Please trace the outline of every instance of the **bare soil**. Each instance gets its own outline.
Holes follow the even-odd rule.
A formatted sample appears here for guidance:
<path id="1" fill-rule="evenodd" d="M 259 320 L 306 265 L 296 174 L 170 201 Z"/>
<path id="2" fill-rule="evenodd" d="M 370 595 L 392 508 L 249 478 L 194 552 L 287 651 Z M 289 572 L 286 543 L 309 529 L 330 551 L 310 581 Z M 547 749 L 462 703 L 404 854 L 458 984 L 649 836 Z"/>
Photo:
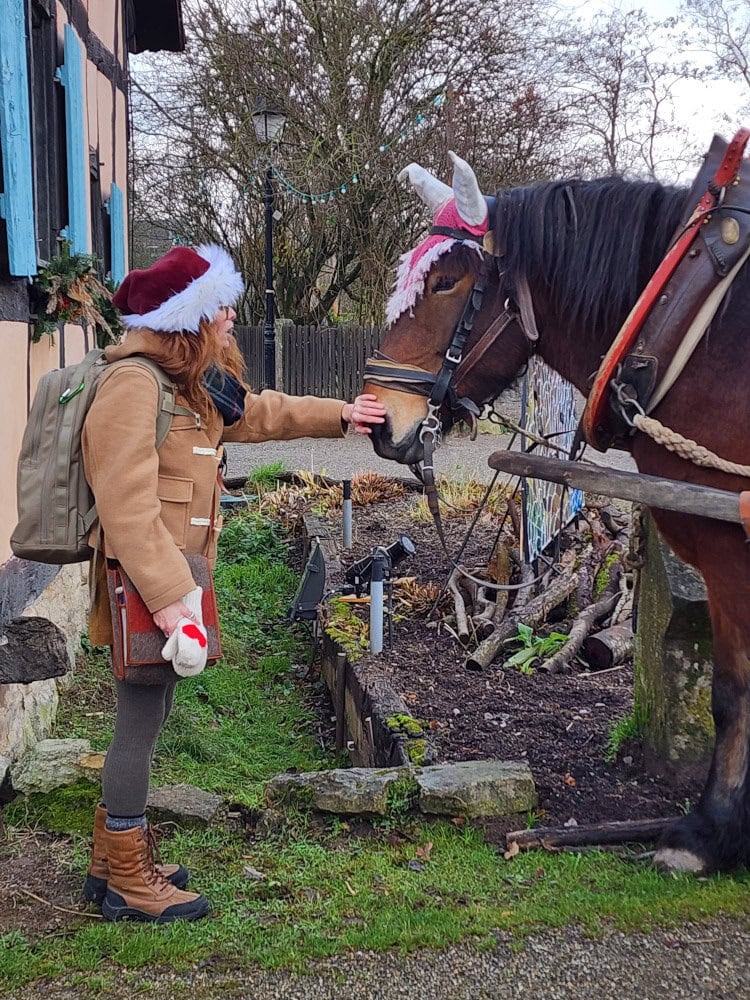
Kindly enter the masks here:
<path id="1" fill-rule="evenodd" d="M 392 687 L 405 699 L 414 717 L 425 723 L 439 762 L 479 759 L 527 759 L 537 782 L 541 824 L 556 825 L 575 820 L 577 824 L 677 814 L 697 798 L 701 785 L 701 774 L 675 779 L 658 767 L 647 770 L 640 742 L 632 739 L 622 746 L 614 763 L 605 760 L 612 727 L 633 708 L 633 664 L 607 672 L 582 676 L 588 665 L 578 661 L 574 673 L 549 675 L 538 671 L 528 676 L 497 661 L 487 671 L 468 671 L 464 666 L 466 651 L 445 628 L 435 626 L 424 613 L 409 616 L 395 625 L 391 644 L 382 654 L 382 669 Z M 354 547 L 341 559 L 345 566 L 367 554 L 375 544 L 390 544 L 400 532 L 407 533 L 417 546 L 417 553 L 398 566 L 396 575 L 415 576 L 418 582 L 444 584 L 450 568 L 432 523 L 413 521 L 415 496 L 354 509 Z M 468 567 L 485 563 L 498 531 L 498 518 L 482 516 L 461 561 Z M 468 517 L 443 521 L 450 550 L 455 552 L 465 535 Z M 338 531 L 341 518 L 330 518 Z M 563 622 L 554 627 L 567 632 Z"/>

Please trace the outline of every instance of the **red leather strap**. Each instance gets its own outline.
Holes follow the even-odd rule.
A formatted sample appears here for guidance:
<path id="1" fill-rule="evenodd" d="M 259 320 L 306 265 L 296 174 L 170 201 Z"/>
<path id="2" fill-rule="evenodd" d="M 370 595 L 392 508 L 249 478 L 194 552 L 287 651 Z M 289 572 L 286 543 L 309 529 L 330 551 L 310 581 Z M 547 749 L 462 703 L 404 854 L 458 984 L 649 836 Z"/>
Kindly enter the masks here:
<path id="1" fill-rule="evenodd" d="M 745 532 L 750 540 L 750 491 L 742 491 L 739 495 L 739 513 Z"/>
<path id="2" fill-rule="evenodd" d="M 663 289 L 695 239 L 708 213 L 717 205 L 722 189 L 738 177 L 744 151 L 750 137 L 750 128 L 742 128 L 737 132 L 727 148 L 726 154 L 708 189 L 694 209 L 682 233 L 669 250 L 634 306 L 601 364 L 595 378 L 582 419 L 582 428 L 586 441 L 593 447 L 602 451 L 599 428 L 604 422 L 611 381 L 618 367 L 631 348 L 645 320 Z"/>

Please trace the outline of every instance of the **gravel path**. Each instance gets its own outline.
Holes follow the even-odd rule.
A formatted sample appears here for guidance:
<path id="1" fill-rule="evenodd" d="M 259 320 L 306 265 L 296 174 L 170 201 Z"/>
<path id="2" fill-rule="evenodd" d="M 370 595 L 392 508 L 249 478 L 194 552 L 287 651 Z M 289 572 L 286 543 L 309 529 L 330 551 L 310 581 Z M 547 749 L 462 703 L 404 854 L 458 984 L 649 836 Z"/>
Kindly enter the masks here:
<path id="1" fill-rule="evenodd" d="M 388 476 L 409 476 L 408 467 L 377 457 L 368 438 L 353 434 L 342 440 L 304 438 L 287 442 L 268 442 L 250 445 L 232 444 L 227 446 L 229 477 L 244 475 L 253 468 L 281 461 L 287 471 L 306 470 L 339 479 L 348 478 L 363 471 L 375 471 Z M 486 462 L 490 454 L 507 446 L 509 437 L 491 434 L 480 434 L 474 442 L 465 437 L 448 437 L 436 454 L 436 468 L 439 473 L 463 480 L 490 481 L 492 474 Z M 635 471 L 635 466 L 628 454 L 615 451 L 602 455 L 588 450 L 586 459 L 611 467 Z"/>
<path id="2" fill-rule="evenodd" d="M 750 993 L 747 970 L 750 951 L 750 924 L 724 919 L 648 935 L 616 933 L 592 940 L 573 928 L 531 936 L 519 952 L 503 941 L 490 950 L 479 951 L 469 946 L 456 946 L 440 952 L 422 951 L 409 955 L 356 952 L 312 964 L 305 976 L 255 969 L 229 970 L 204 963 L 187 972 L 134 970 L 124 973 L 114 990 L 106 992 L 108 1000 L 130 1000 L 134 996 L 171 1000 L 191 995 L 205 1000 L 256 997 L 272 1000 L 377 1000 L 405 997 L 415 1000 L 609 1000 L 662 1000 L 666 997 L 678 997 L 682 1000 L 748 1000 Z M 44 1000 L 69 1000 L 90 996 L 86 991 L 69 991 L 53 983 L 43 984 Z M 5 1000 L 28 1000 L 39 995 L 38 989 L 4 994 Z"/>

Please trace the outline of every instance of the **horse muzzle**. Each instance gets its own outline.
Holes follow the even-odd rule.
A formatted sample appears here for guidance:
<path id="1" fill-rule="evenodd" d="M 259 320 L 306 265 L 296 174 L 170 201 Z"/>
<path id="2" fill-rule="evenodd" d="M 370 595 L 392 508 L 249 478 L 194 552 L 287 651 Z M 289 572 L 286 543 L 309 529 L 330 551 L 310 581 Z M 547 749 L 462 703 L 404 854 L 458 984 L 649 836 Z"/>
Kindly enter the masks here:
<path id="1" fill-rule="evenodd" d="M 375 451 L 379 457 L 407 465 L 412 465 L 421 462 L 423 457 L 423 446 L 420 440 L 419 433 L 421 422 L 417 422 L 411 430 L 397 442 L 393 441 L 390 419 L 387 418 L 384 424 L 372 426 L 371 440 Z"/>

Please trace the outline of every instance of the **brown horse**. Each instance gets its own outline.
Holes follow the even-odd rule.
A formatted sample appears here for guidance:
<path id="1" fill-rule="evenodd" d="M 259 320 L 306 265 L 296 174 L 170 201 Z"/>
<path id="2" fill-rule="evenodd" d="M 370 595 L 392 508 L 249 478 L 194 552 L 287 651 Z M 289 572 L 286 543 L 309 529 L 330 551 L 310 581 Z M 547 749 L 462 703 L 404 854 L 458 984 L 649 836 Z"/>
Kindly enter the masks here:
<path id="1" fill-rule="evenodd" d="M 482 196 L 470 167 L 455 156 L 452 190 L 413 163 L 404 173 L 435 212 L 431 246 L 403 257 L 396 292 L 389 306 L 390 325 L 381 348 L 384 356 L 415 372 L 437 373 L 479 274 L 484 269 L 486 288 L 467 340 L 467 353 L 501 314 L 508 300 L 525 306 L 476 365 L 456 379 L 455 394 L 478 403 L 493 399 L 513 380 L 533 350 L 586 396 L 592 377 L 643 288 L 660 263 L 683 212 L 688 191 L 654 183 L 612 178 L 588 181 L 547 182 L 500 192 L 492 202 L 494 246 L 500 250 L 489 268 L 477 243 L 488 224 Z M 661 868 L 699 873 L 750 864 L 750 552 L 741 527 L 695 516 L 652 510 L 658 529 L 677 554 L 700 571 L 706 584 L 714 637 L 713 712 L 716 736 L 710 774 L 696 811 L 677 822 L 660 843 L 656 859 Z M 664 424 L 735 462 L 750 463 L 750 389 L 748 385 L 750 293 L 749 270 L 746 264 L 679 379 L 652 414 Z M 365 384 L 388 409 L 386 423 L 373 429 L 372 440 L 377 454 L 411 465 L 423 458 L 419 431 L 429 406 L 425 396 L 382 379 Z M 699 468 L 637 432 L 630 440 L 631 452 L 641 472 L 736 491 L 750 488 L 745 478 Z M 444 430 L 451 428 L 451 405 L 440 410 Z"/>

